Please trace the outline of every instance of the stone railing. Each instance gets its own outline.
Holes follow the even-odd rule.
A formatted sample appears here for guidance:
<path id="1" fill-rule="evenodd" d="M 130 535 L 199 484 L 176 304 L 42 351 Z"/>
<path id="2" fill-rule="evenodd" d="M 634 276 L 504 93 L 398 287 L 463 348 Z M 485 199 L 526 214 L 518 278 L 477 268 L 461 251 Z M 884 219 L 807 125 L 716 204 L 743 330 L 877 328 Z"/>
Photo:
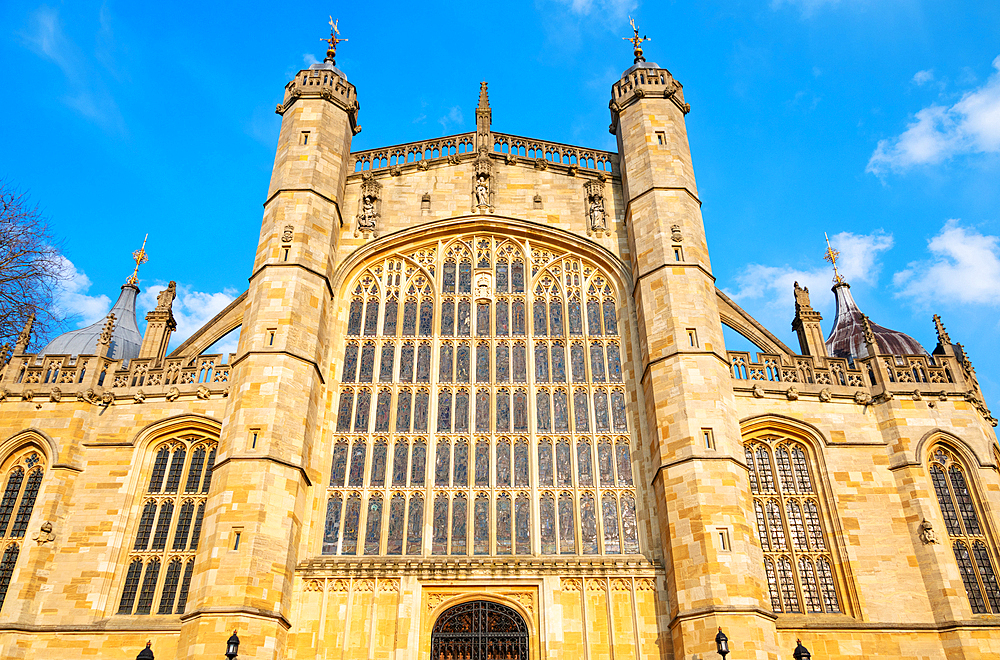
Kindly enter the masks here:
<path id="1" fill-rule="evenodd" d="M 602 171 L 616 176 L 619 170 L 617 153 L 609 152 L 500 133 L 493 133 L 494 152 L 526 158 L 529 162 L 539 160 L 584 169 Z"/>
<path id="2" fill-rule="evenodd" d="M 193 394 L 201 398 L 228 394 L 232 356 L 217 355 L 166 359 L 158 367 L 153 359 L 132 359 L 127 365 L 121 360 L 113 360 L 98 356 L 38 356 L 30 355 L 16 356 L 6 365 L 0 368 L 0 401 L 59 401 L 66 398 L 94 403 L 110 403 L 119 398 L 129 398 L 141 403 L 148 396 L 163 395 L 170 401 L 184 394 Z"/>
<path id="3" fill-rule="evenodd" d="M 352 153 L 350 157 L 353 164 L 353 172 L 369 171 L 448 158 L 454 156 L 474 153 L 475 133 L 472 132 L 428 140 Z"/>

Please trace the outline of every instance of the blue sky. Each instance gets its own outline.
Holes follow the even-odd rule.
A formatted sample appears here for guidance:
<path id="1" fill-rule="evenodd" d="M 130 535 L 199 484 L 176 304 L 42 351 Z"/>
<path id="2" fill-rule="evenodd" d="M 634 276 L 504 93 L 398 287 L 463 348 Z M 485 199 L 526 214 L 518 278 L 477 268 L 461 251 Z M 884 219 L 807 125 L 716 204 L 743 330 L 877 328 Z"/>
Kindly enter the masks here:
<path id="1" fill-rule="evenodd" d="M 4 3 L 0 8 L 1 175 L 42 205 L 76 275 L 60 296 L 60 306 L 81 325 L 103 316 L 131 269 L 130 255 L 148 231 L 150 260 L 140 272 L 141 305 L 152 306 L 157 289 L 172 279 L 178 282 L 179 341 L 246 288 L 281 119 L 273 111 L 286 81 L 299 69 L 323 54 L 327 15 L 333 12 L 349 42 L 340 47 L 338 63 L 358 89 L 363 130 L 352 146 L 362 149 L 472 130 L 479 80 L 489 80 L 495 130 L 613 150 L 608 131 L 610 86 L 631 63 L 627 15 L 651 38 L 645 54 L 680 79 L 692 108 L 687 123 L 715 273 L 721 287 L 792 347 L 792 280 L 807 284 L 828 328 L 834 309 L 828 267 L 821 259 L 826 231 L 844 254 L 843 269 L 861 308 L 882 325 L 910 333 L 931 350 L 936 342 L 930 315 L 940 313 L 954 340 L 967 345 L 994 414 L 1000 413 L 1000 372 L 992 361 L 1000 346 L 1000 3 L 899 0 L 750 0 L 645 3 L 634 0 L 541 0 L 520 4 L 456 3 L 218 3 Z"/>

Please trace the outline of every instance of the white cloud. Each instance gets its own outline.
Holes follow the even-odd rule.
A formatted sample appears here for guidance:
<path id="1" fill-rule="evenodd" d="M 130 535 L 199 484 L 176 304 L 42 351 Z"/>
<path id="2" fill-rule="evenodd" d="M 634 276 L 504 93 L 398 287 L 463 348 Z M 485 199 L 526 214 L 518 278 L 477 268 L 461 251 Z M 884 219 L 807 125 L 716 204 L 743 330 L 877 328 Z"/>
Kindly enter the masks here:
<path id="1" fill-rule="evenodd" d="M 87 293 L 93 283 L 82 270 L 77 269 L 73 263 L 62 256 L 64 279 L 59 282 L 53 293 L 54 314 L 59 317 L 64 317 L 75 323 L 77 327 L 85 327 L 105 317 L 111 308 L 112 302 L 108 296 L 103 294 L 92 296 Z"/>
<path id="2" fill-rule="evenodd" d="M 448 131 L 450 126 L 456 126 L 460 127 L 464 125 L 464 117 L 460 106 L 452 106 L 446 114 L 438 119 L 444 131 Z"/>
<path id="3" fill-rule="evenodd" d="M 810 269 L 797 269 L 790 266 L 774 266 L 750 263 L 736 279 L 737 288 L 725 292 L 741 305 L 749 303 L 763 312 L 757 319 L 766 325 L 770 322 L 790 322 L 794 314 L 793 282 L 798 282 L 802 286 L 810 289 L 813 308 L 832 311 L 833 299 L 832 295 L 823 295 L 832 285 L 832 269 L 824 263 L 818 262 L 821 251 L 817 256 L 817 267 Z M 881 269 L 880 255 L 893 246 L 893 237 L 880 229 L 870 234 L 862 235 L 843 232 L 830 237 L 831 245 L 840 252 L 838 267 L 841 274 L 848 282 L 855 283 L 875 284 Z"/>
<path id="4" fill-rule="evenodd" d="M 964 94 L 960 100 L 950 107 L 934 104 L 918 111 L 905 131 L 896 138 L 879 141 L 865 171 L 881 176 L 890 171 L 901 171 L 915 166 L 937 164 L 957 155 L 1000 152 L 1000 56 L 991 63 L 998 70 L 980 87 Z"/>
<path id="5" fill-rule="evenodd" d="M 318 63 L 318 59 L 311 53 L 307 53 L 303 55 L 304 68 L 307 68 L 313 64 Z"/>
<path id="6" fill-rule="evenodd" d="M 188 338 L 232 302 L 238 293 L 233 289 L 227 288 L 219 292 L 204 292 L 192 290 L 190 286 L 183 284 L 177 284 L 177 296 L 173 303 L 172 311 L 178 327 L 171 337 L 171 348 L 175 347 Z M 141 315 L 156 306 L 157 295 L 167 287 L 163 284 L 148 286 L 139 296 L 138 305 Z M 235 352 L 238 333 L 226 337 L 226 341 L 216 345 L 217 352 Z"/>
<path id="7" fill-rule="evenodd" d="M 913 76 L 912 81 L 915 85 L 921 86 L 927 83 L 931 82 L 935 80 L 933 69 L 919 71 Z"/>
<path id="8" fill-rule="evenodd" d="M 929 257 L 908 264 L 906 269 L 896 273 L 893 278 L 894 283 L 899 289 L 898 296 L 910 299 L 920 306 L 925 307 L 932 303 L 948 302 L 981 304 L 994 306 L 1000 303 L 1000 236 L 986 235 L 960 225 L 958 219 L 947 220 L 940 232 L 928 241 Z"/>
<path id="9" fill-rule="evenodd" d="M 588 15 L 596 9 L 602 14 L 617 18 L 625 16 L 629 12 L 634 10 L 638 5 L 637 0 L 557 0 L 562 4 L 567 6 L 571 12 L 580 15 Z"/>

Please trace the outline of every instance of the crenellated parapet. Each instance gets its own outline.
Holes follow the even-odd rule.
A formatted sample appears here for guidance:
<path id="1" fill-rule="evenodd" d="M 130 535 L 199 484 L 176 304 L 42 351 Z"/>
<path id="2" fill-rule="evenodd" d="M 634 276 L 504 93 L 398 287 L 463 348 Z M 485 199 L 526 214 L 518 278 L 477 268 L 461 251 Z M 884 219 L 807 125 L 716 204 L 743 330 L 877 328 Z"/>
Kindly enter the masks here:
<path id="1" fill-rule="evenodd" d="M 358 134 L 361 129 L 357 122 L 360 108 L 355 87 L 332 68 L 313 68 L 300 71 L 298 75 L 286 84 L 283 103 L 276 106 L 276 114 L 283 115 L 301 98 L 320 98 L 330 102 L 347 112 L 353 134 Z"/>
<path id="2" fill-rule="evenodd" d="M 647 97 L 668 99 L 685 115 L 690 112 L 690 105 L 684 101 L 682 84 L 673 77 L 667 69 L 643 62 L 626 70 L 621 79 L 612 85 L 612 98 L 608 105 L 611 111 L 611 124 L 609 129 L 612 134 L 617 134 L 617 125 L 620 112 L 640 99 Z"/>

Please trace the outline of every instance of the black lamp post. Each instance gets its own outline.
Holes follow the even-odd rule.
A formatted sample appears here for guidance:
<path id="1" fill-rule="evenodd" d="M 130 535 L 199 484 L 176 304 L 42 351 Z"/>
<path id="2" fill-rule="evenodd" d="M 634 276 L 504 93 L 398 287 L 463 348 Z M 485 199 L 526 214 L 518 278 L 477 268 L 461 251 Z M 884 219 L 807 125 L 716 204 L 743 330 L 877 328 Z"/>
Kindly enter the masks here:
<path id="1" fill-rule="evenodd" d="M 723 632 L 721 627 L 719 627 L 718 632 L 715 638 L 715 641 L 717 645 L 717 652 L 724 660 L 729 653 L 728 638 Z"/>
<path id="2" fill-rule="evenodd" d="M 803 646 L 800 640 L 797 639 L 797 645 L 793 653 L 793 658 L 796 660 L 810 660 L 811 654 L 806 647 Z"/>
<path id="3" fill-rule="evenodd" d="M 233 660 L 237 657 L 240 641 L 234 629 L 233 635 L 227 640 L 227 650 L 225 654 L 229 660 Z"/>
<path id="4" fill-rule="evenodd" d="M 137 655 L 136 660 L 154 660 L 154 655 L 150 647 L 152 642 L 147 641 L 146 647 Z"/>

